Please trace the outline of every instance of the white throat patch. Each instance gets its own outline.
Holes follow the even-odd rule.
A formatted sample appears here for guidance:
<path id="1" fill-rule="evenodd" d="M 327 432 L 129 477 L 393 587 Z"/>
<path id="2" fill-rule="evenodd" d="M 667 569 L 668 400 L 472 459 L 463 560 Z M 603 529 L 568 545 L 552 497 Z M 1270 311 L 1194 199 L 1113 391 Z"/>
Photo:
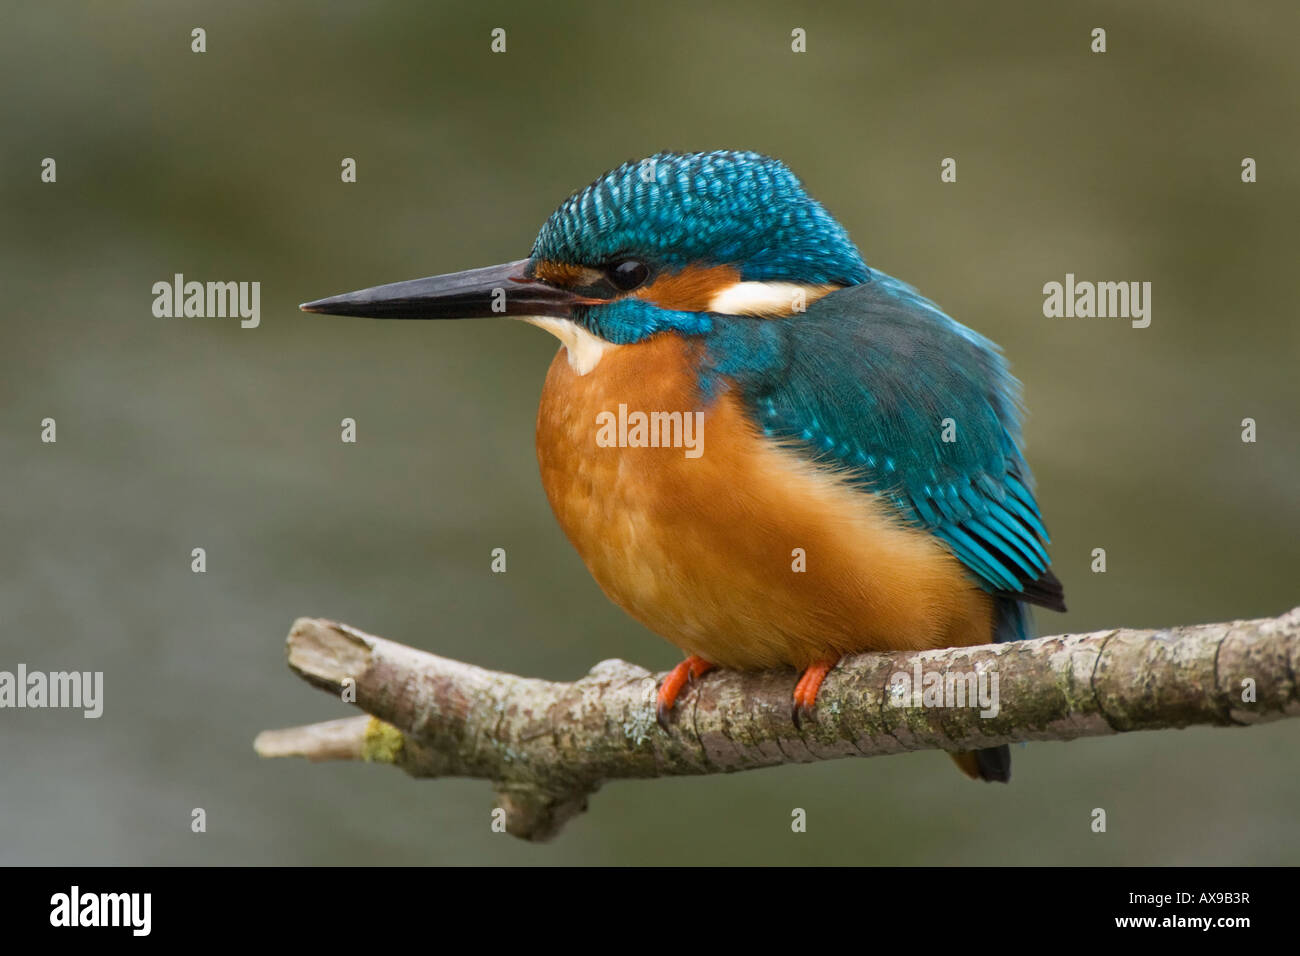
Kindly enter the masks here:
<path id="1" fill-rule="evenodd" d="M 598 337 L 570 320 L 556 317 L 522 317 L 523 321 L 543 329 L 558 338 L 566 349 L 567 357 L 570 367 L 580 376 L 586 375 L 598 366 L 605 352 L 619 346 Z"/>

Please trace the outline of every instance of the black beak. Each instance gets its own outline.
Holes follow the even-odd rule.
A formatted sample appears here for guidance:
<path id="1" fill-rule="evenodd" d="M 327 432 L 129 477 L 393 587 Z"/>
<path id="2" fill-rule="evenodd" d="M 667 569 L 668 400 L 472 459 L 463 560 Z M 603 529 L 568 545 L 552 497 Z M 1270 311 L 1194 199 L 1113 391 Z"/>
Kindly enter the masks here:
<path id="1" fill-rule="evenodd" d="M 525 259 L 505 264 L 383 285 L 302 304 L 299 309 L 309 312 L 337 315 L 400 319 L 451 319 L 508 316 L 537 316 L 567 318 L 580 297 L 570 291 L 527 277 L 526 271 L 531 260 Z"/>

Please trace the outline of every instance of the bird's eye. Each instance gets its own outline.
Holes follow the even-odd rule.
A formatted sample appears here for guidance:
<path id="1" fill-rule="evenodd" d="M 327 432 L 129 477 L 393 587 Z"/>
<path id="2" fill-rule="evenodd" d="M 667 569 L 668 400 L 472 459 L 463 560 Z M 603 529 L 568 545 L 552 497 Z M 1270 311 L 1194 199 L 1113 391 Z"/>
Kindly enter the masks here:
<path id="1" fill-rule="evenodd" d="M 619 290 L 626 292 L 636 288 L 644 283 L 649 275 L 649 268 L 645 263 L 634 259 L 625 259 L 613 264 L 605 271 L 610 282 Z"/>

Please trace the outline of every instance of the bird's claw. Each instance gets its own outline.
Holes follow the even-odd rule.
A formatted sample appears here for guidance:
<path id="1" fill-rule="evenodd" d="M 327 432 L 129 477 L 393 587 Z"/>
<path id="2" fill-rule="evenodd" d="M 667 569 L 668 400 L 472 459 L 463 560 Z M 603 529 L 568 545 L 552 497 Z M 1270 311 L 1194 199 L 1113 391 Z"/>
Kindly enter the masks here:
<path id="1" fill-rule="evenodd" d="M 794 690 L 792 712 L 792 721 L 796 729 L 802 730 L 805 721 L 815 721 L 815 706 L 818 693 L 826 676 L 836 666 L 836 662 L 818 662 L 807 668 L 800 677 Z"/>
<path id="2" fill-rule="evenodd" d="M 656 718 L 661 728 L 668 730 L 673 708 L 682 689 L 710 670 L 714 669 L 715 665 L 693 654 L 675 666 L 661 685 L 657 695 Z"/>
<path id="3" fill-rule="evenodd" d="M 656 719 L 659 726 L 665 731 L 669 731 L 669 723 L 672 710 L 661 702 L 657 704 L 656 711 Z"/>
<path id="4" fill-rule="evenodd" d="M 804 720 L 815 720 L 815 714 L 813 708 L 805 706 L 796 702 L 792 707 L 791 716 L 792 722 L 796 730 L 802 730 Z"/>

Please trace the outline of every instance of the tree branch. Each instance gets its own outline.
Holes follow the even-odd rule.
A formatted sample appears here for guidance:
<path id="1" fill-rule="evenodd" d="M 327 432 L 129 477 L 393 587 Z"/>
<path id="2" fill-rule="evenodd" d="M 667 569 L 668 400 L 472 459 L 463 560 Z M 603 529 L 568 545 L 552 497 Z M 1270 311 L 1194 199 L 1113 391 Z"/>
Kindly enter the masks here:
<path id="1" fill-rule="evenodd" d="M 1300 714 L 1300 613 L 1300 607 L 1278 618 L 1147 630 L 1115 630 L 966 648 L 860 655 L 846 659 L 828 676 L 819 695 L 815 718 L 796 730 L 790 715 L 794 673 L 712 672 L 681 696 L 667 732 L 655 722 L 655 693 L 662 676 L 619 660 L 604 661 L 573 683 L 552 682 L 496 672 L 436 656 L 327 620 L 304 618 L 296 621 L 288 637 L 288 665 L 306 681 L 351 701 L 370 715 L 259 734 L 254 745 L 261 756 L 364 760 L 393 764 L 415 777 L 465 776 L 493 781 L 508 833 L 538 841 L 553 836 L 607 779 L 732 772 L 790 763 L 931 749 L 966 750 L 1025 740 L 1055 740 L 1197 725 L 1246 726 Z M 954 696 L 968 674 L 973 697 L 982 677 L 985 697 L 975 706 Z M 934 707 L 935 681 L 948 694 Z"/>

